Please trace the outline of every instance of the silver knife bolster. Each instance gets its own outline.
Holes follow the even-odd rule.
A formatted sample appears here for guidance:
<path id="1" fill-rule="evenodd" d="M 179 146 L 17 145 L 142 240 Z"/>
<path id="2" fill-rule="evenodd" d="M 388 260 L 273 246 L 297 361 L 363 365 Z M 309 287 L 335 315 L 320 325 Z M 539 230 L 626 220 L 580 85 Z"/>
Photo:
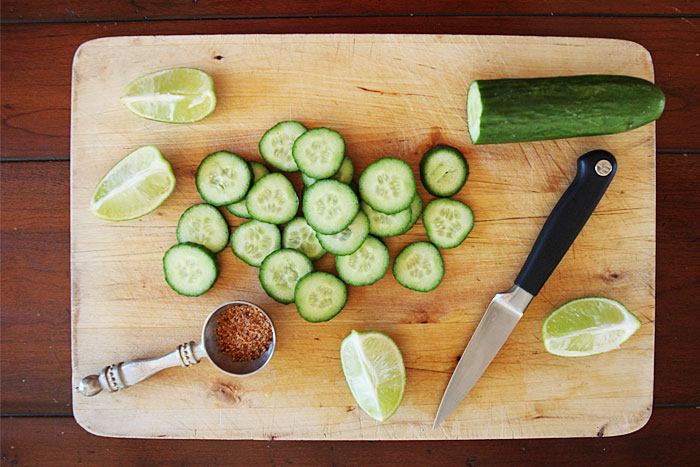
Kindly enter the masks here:
<path id="1" fill-rule="evenodd" d="M 534 297 L 533 295 L 517 285 L 513 285 L 508 291 L 501 293 L 495 295 L 492 301 L 499 301 L 502 305 L 506 306 L 516 313 L 522 315 Z"/>

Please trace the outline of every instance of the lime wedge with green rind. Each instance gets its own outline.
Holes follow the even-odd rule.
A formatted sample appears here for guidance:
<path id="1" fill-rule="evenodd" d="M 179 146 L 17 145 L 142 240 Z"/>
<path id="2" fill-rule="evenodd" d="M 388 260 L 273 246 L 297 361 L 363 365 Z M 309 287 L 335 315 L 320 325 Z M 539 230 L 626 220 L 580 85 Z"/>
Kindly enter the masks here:
<path id="1" fill-rule="evenodd" d="M 121 101 L 131 112 L 146 119 L 169 123 L 189 123 L 199 121 L 212 113 L 216 105 L 216 98 L 212 76 L 204 71 L 193 68 L 172 68 L 151 73 L 138 78 L 127 85 L 122 94 Z"/>
<path id="2" fill-rule="evenodd" d="M 618 348 L 634 334 L 641 326 L 641 321 L 621 303 L 612 299 L 600 297 L 586 297 L 573 300 L 554 310 L 544 321 L 542 329 L 544 346 L 548 352 L 558 356 L 569 357 L 587 356 L 610 351 Z"/>
<path id="3" fill-rule="evenodd" d="M 395 342 L 384 333 L 371 331 L 367 332 L 357 332 L 353 330 L 343 341 L 340 349 L 342 367 L 347 382 L 352 394 L 359 406 L 363 410 L 372 418 L 378 421 L 385 421 L 394 414 L 402 402 L 406 385 L 406 373 L 401 352 Z"/>
<path id="4" fill-rule="evenodd" d="M 92 213 L 99 218 L 111 221 L 122 221 L 134 219 L 141 217 L 153 211 L 167 199 L 174 190 L 176 181 L 171 166 L 158 149 L 153 146 L 143 146 L 126 156 L 110 169 L 97 185 L 91 199 L 89 208 Z"/>

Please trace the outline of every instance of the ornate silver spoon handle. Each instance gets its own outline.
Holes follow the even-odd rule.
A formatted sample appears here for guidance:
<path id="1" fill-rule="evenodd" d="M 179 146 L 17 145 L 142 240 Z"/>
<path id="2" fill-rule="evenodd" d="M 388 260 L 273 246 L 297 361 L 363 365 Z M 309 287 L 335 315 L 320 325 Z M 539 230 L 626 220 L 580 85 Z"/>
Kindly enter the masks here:
<path id="1" fill-rule="evenodd" d="M 160 357 L 149 359 L 137 360 L 115 364 L 103 368 L 99 375 L 90 375 L 82 379 L 76 389 L 81 394 L 85 396 L 94 396 L 102 391 L 115 392 L 119 390 L 136 384 L 147 379 L 157 373 L 165 369 L 178 366 L 188 367 L 198 363 L 203 358 L 207 356 L 201 343 L 188 342 L 177 347 L 174 351 Z"/>

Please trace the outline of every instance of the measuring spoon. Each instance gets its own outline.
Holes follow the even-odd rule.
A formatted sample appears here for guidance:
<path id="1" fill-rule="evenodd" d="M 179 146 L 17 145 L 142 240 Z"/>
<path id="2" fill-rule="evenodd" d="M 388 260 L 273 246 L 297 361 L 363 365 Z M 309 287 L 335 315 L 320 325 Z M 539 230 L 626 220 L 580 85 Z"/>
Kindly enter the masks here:
<path id="1" fill-rule="evenodd" d="M 188 342 L 178 346 L 173 352 L 156 358 L 136 360 L 110 365 L 102 369 L 99 375 L 90 375 L 82 379 L 75 390 L 85 396 L 93 396 L 103 391 L 114 392 L 134 385 L 147 379 L 165 369 L 178 366 L 188 367 L 196 364 L 204 358 L 209 358 L 215 367 L 225 374 L 236 377 L 248 376 L 258 372 L 268 363 L 274 352 L 276 341 L 275 329 L 271 319 L 261 308 L 251 303 L 243 301 L 231 301 L 221 305 L 209 314 L 203 325 L 201 343 Z M 249 361 L 234 361 L 231 357 L 220 350 L 216 340 L 217 319 L 225 311 L 234 305 L 248 305 L 253 307 L 266 318 L 272 328 L 272 342 L 266 351 L 257 359 Z"/>

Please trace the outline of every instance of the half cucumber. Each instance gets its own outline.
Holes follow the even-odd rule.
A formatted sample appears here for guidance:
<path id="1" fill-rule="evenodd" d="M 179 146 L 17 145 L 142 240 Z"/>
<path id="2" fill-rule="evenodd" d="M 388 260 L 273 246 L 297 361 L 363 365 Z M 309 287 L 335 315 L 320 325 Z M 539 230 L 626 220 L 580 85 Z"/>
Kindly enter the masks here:
<path id="1" fill-rule="evenodd" d="M 470 84 L 467 97 L 468 130 L 473 144 L 511 143 L 619 133 L 633 129 L 657 119 L 663 111 L 665 104 L 664 93 L 651 82 L 630 76 L 604 75 L 581 75 L 575 76 L 520 79 L 477 80 Z"/>

